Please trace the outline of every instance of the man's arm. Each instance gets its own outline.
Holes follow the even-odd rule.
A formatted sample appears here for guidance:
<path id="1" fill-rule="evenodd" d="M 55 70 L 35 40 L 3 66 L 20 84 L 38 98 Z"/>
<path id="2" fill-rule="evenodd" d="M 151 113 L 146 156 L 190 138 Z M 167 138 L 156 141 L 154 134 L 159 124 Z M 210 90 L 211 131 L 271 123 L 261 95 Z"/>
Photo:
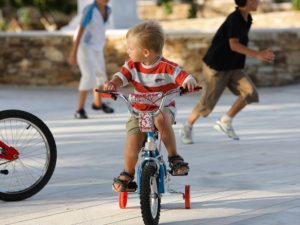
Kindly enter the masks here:
<path id="1" fill-rule="evenodd" d="M 257 51 L 247 47 L 239 42 L 237 38 L 230 38 L 229 41 L 229 43 L 231 50 L 248 56 L 254 57 L 262 61 L 271 62 L 275 59 L 275 55 L 274 54 L 271 50 L 267 50 Z"/>

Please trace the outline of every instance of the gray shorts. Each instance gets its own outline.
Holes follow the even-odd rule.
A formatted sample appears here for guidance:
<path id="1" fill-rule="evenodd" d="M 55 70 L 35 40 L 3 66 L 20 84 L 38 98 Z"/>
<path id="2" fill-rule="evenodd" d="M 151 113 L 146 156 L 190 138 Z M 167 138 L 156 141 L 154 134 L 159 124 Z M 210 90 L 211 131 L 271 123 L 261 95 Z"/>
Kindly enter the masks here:
<path id="1" fill-rule="evenodd" d="M 203 81 L 202 79 L 203 91 L 200 100 L 192 111 L 197 113 L 201 116 L 208 116 L 215 106 L 222 94 L 226 87 L 234 94 L 243 98 L 248 104 L 259 101 L 258 93 L 254 84 L 251 80 L 249 76 L 245 74 L 243 70 L 218 71 L 211 68 L 204 63 L 203 64 Z"/>

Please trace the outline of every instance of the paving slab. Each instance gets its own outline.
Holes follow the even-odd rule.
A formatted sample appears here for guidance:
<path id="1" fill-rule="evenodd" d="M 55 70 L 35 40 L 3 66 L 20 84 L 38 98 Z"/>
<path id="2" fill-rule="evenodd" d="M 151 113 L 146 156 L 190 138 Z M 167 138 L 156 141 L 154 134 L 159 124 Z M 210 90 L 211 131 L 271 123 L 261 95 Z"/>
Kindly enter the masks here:
<path id="1" fill-rule="evenodd" d="M 191 184 L 191 210 L 184 209 L 184 202 L 180 194 L 163 194 L 160 224 L 211 225 L 298 225 L 300 220 L 300 153 L 300 84 L 282 87 L 259 88 L 260 103 L 247 106 L 236 118 L 233 125 L 242 140 L 234 141 L 212 129 L 213 124 L 228 108 L 235 98 L 231 93 L 225 92 L 212 114 L 206 118 L 199 119 L 194 128 L 195 145 L 183 145 L 179 139 L 179 130 L 199 98 L 197 94 L 177 98 L 178 111 L 175 129 L 179 153 L 190 163 L 191 171 L 188 177 L 177 177 L 172 179 L 172 188 L 183 192 L 185 184 Z M 87 103 L 88 120 L 75 120 L 73 116 L 77 98 L 77 90 L 63 87 L 26 87 L 0 86 L 0 102 L 2 110 L 14 108 L 26 110 L 43 119 L 52 131 L 57 144 L 58 154 L 57 166 L 50 182 L 40 193 L 25 201 L 8 203 L 0 201 L 0 224 L 37 225 L 84 225 L 125 224 L 132 225 L 143 224 L 140 211 L 138 194 L 130 194 L 126 210 L 118 208 L 118 195 L 111 190 L 112 178 L 119 174 L 123 167 L 123 151 L 125 140 L 125 125 L 128 115 L 125 105 L 120 102 L 109 102 L 115 109 L 115 114 L 109 115 L 91 110 L 91 95 Z"/>

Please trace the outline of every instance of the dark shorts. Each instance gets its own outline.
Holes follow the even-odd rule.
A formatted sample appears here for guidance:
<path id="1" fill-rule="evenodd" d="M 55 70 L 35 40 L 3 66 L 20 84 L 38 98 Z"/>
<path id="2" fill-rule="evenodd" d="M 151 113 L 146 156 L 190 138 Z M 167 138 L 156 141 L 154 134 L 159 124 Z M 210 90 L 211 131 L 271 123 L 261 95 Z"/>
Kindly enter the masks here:
<path id="1" fill-rule="evenodd" d="M 222 94 L 226 87 L 234 94 L 243 98 L 246 102 L 248 104 L 259 101 L 258 93 L 254 84 L 251 80 L 249 76 L 245 74 L 243 70 L 218 71 L 211 68 L 204 63 L 203 64 L 203 81 L 202 79 L 203 90 L 202 95 L 199 102 L 195 107 L 193 111 L 197 113 L 201 116 L 208 116 L 215 106 Z"/>

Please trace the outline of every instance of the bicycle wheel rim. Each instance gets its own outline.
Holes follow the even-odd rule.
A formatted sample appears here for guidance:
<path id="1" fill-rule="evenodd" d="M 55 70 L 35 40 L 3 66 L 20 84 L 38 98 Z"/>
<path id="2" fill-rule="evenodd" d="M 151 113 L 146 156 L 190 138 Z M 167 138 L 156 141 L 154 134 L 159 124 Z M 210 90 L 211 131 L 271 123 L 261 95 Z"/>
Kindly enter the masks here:
<path id="1" fill-rule="evenodd" d="M 32 189 L 41 182 L 48 170 L 50 159 L 50 147 L 46 137 L 40 128 L 30 121 L 29 120 L 16 117 L 11 117 L 0 120 L 0 137 L 7 145 L 12 146 L 18 150 L 20 154 L 18 159 L 9 162 L 2 159 L 0 159 L 0 168 L 10 171 L 8 175 L 0 175 L 0 193 L 11 194 L 19 194 Z"/>
<path id="2" fill-rule="evenodd" d="M 159 205 L 158 199 L 159 197 L 157 185 L 157 180 L 155 176 L 151 176 L 150 179 L 150 196 L 150 206 L 151 210 L 152 218 L 156 218 L 158 211 L 158 203 Z"/>

